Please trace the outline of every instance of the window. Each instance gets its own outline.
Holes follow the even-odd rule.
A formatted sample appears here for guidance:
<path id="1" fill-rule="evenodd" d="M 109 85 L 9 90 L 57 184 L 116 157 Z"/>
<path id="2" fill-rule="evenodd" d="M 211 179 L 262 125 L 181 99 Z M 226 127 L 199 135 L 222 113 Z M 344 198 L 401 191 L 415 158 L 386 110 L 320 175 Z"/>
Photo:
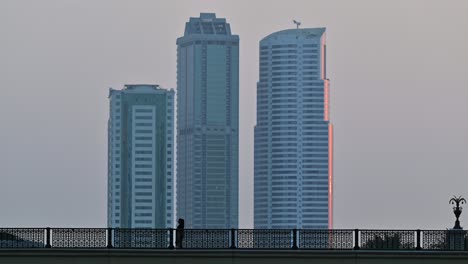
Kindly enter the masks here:
<path id="1" fill-rule="evenodd" d="M 152 175 L 152 172 L 150 171 L 136 171 L 135 174 L 138 175 Z"/>
<path id="2" fill-rule="evenodd" d="M 147 134 L 148 133 L 152 133 L 152 130 L 138 130 L 138 129 L 134 132 L 138 133 Z"/>
<path id="3" fill-rule="evenodd" d="M 134 152 L 137 154 L 152 154 L 152 151 L 150 150 L 139 150 Z"/>
<path id="4" fill-rule="evenodd" d="M 135 213 L 135 216 L 140 217 L 151 217 L 152 215 L 152 213 Z"/>
<path id="5" fill-rule="evenodd" d="M 136 199 L 135 202 L 140 203 L 152 203 L 152 199 Z"/>
<path id="6" fill-rule="evenodd" d="M 148 209 L 152 209 L 152 206 L 135 206 L 135 209 L 146 210 Z"/>
<path id="7" fill-rule="evenodd" d="M 152 144 L 135 144 L 136 147 L 152 147 Z"/>
<path id="8" fill-rule="evenodd" d="M 150 157 L 145 157 L 141 158 L 135 158 L 136 161 L 152 161 L 152 158 Z"/>
<path id="9" fill-rule="evenodd" d="M 150 224 L 153 222 L 150 220 L 135 220 L 135 223 L 138 224 Z"/>
<path id="10" fill-rule="evenodd" d="M 150 120 L 154 118 L 151 116 L 136 116 L 135 119 L 138 120 Z"/>
<path id="11" fill-rule="evenodd" d="M 135 195 L 140 196 L 152 196 L 152 192 L 135 192 Z"/>
<path id="12" fill-rule="evenodd" d="M 137 140 L 152 140 L 152 137 L 140 136 L 139 138 L 138 136 L 134 138 Z"/>
<path id="13" fill-rule="evenodd" d="M 152 113 L 152 109 L 136 109 L 135 112 L 138 113 Z"/>
<path id="14" fill-rule="evenodd" d="M 150 178 L 138 178 L 134 180 L 137 182 L 152 182 L 152 179 Z"/>
<path id="15" fill-rule="evenodd" d="M 135 168 L 152 168 L 152 165 L 150 164 L 137 164 L 136 163 Z"/>
<path id="16" fill-rule="evenodd" d="M 136 184 L 135 189 L 152 189 L 152 186 L 150 185 L 137 185 Z"/>

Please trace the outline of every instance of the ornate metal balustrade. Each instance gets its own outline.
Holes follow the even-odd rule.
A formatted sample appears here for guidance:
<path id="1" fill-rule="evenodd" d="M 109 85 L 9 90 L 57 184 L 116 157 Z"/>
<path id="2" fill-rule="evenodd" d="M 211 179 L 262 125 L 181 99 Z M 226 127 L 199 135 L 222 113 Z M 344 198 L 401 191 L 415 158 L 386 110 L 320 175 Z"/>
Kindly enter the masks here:
<path id="1" fill-rule="evenodd" d="M 360 230 L 360 248 L 363 249 L 392 250 L 408 250 L 417 248 L 416 239 L 417 234 L 415 230 Z"/>
<path id="2" fill-rule="evenodd" d="M 182 241 L 182 248 L 193 249 L 225 249 L 230 248 L 230 229 L 185 229 L 184 232 L 184 237 Z"/>
<path id="3" fill-rule="evenodd" d="M 429 231 L 425 231 L 423 237 L 422 244 L 423 242 L 423 248 L 433 250 L 444 250 L 447 248 L 446 243 L 447 230 L 431 230 Z"/>
<path id="4" fill-rule="evenodd" d="M 429 250 L 448 251 L 459 250 L 463 250 L 468 251 L 468 238 L 467 231 L 461 230 L 455 230 L 431 230 L 423 231 L 422 238 L 422 248 Z"/>
<path id="5" fill-rule="evenodd" d="M 299 248 L 304 249 L 329 249 L 350 250 L 354 248 L 354 230 L 299 230 Z"/>
<path id="6" fill-rule="evenodd" d="M 52 236 L 52 242 L 51 246 L 55 248 L 105 248 L 107 245 L 107 229 L 103 228 L 51 228 Z"/>
<path id="7" fill-rule="evenodd" d="M 289 249 L 293 247 L 293 230 L 285 229 L 238 229 L 237 232 L 237 248 L 258 249 Z"/>
<path id="8" fill-rule="evenodd" d="M 346 230 L 335 229 L 331 230 L 308 229 L 185 229 L 183 233 L 182 248 L 187 249 L 290 249 L 311 250 L 415 250 L 438 251 L 468 251 L 468 236 L 466 231 L 460 229 L 450 230 Z M 91 248 L 150 249 L 175 249 L 176 229 L 134 229 L 112 228 L 0 228 L 0 249 L 25 248 Z"/>
<path id="9" fill-rule="evenodd" d="M 0 228 L 0 248 L 41 248 L 45 247 L 45 228 Z"/>
<path id="10" fill-rule="evenodd" d="M 125 229 L 117 228 L 113 230 L 112 244 L 114 248 L 146 248 L 163 249 L 169 247 L 171 231 L 167 229 Z"/>

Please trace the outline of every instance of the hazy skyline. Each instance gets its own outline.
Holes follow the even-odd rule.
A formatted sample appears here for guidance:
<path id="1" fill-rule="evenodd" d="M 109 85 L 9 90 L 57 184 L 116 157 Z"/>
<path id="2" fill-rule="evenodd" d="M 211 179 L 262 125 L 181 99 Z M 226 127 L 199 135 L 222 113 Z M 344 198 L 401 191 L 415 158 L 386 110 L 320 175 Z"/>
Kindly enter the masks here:
<path id="1" fill-rule="evenodd" d="M 109 87 L 120 89 L 124 84 L 153 83 L 169 88 L 176 88 L 176 38 L 183 35 L 185 22 L 203 12 L 213 12 L 229 21 L 231 28 L 240 38 L 240 218 L 239 227 L 252 228 L 253 166 L 253 127 L 255 123 L 255 96 L 258 77 L 258 42 L 272 32 L 294 27 L 293 19 L 301 21 L 303 27 L 327 27 L 327 74 L 331 81 L 331 118 L 335 126 L 334 171 L 334 228 L 400 228 L 443 229 L 453 226 L 454 218 L 448 202 L 452 195 L 468 195 L 468 33 L 468 1 L 167 1 L 4 1 L 0 3 L 0 81 L 2 85 L 0 102 L 0 227 L 29 226 L 106 226 L 107 172 L 107 121 L 109 113 L 107 96 Z M 468 212 L 461 214 L 461 225 L 468 227 Z"/>

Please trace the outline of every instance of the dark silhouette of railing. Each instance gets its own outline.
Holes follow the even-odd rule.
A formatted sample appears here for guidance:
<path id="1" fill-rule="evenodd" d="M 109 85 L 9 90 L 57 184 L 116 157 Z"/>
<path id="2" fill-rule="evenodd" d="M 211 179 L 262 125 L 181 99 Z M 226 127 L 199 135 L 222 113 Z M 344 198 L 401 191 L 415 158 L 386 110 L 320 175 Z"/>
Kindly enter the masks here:
<path id="1" fill-rule="evenodd" d="M 277 249 L 326 250 L 394 250 L 407 251 L 416 250 L 439 251 L 468 251 L 468 233 L 463 230 L 353 230 L 337 229 L 328 230 L 314 229 L 185 229 L 182 248 L 187 249 Z M 175 249 L 175 229 L 136 229 L 114 228 L 0 228 L 0 249 L 10 248 L 86 248 L 95 249 L 99 248 L 134 249 Z"/>

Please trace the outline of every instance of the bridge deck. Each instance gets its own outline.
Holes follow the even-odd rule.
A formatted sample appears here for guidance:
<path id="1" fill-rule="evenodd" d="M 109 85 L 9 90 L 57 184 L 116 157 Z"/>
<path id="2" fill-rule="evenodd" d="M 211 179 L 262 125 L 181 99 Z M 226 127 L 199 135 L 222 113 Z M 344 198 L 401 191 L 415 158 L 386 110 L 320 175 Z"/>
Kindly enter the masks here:
<path id="1" fill-rule="evenodd" d="M 158 263 L 185 264 L 189 263 L 218 264 L 231 263 L 248 264 L 252 263 L 259 264 L 265 263 L 272 264 L 280 263 L 297 264 L 307 263 L 312 264 L 316 263 L 325 264 L 362 264 L 375 263 L 384 264 L 388 263 L 409 264 L 415 263 L 420 264 L 425 263 L 438 264 L 447 263 L 464 264 L 468 263 L 468 251 L 446 251 L 442 252 L 430 251 L 387 251 L 365 250 L 348 251 L 344 250 L 271 250 L 243 249 L 227 250 L 223 249 L 217 250 L 184 249 L 166 250 L 150 249 L 152 250 L 132 249 L 41 249 L 0 249 L 0 263 L 16 264 L 31 263 L 55 263 L 92 264 L 96 263 L 121 264 L 137 264 Z"/>

